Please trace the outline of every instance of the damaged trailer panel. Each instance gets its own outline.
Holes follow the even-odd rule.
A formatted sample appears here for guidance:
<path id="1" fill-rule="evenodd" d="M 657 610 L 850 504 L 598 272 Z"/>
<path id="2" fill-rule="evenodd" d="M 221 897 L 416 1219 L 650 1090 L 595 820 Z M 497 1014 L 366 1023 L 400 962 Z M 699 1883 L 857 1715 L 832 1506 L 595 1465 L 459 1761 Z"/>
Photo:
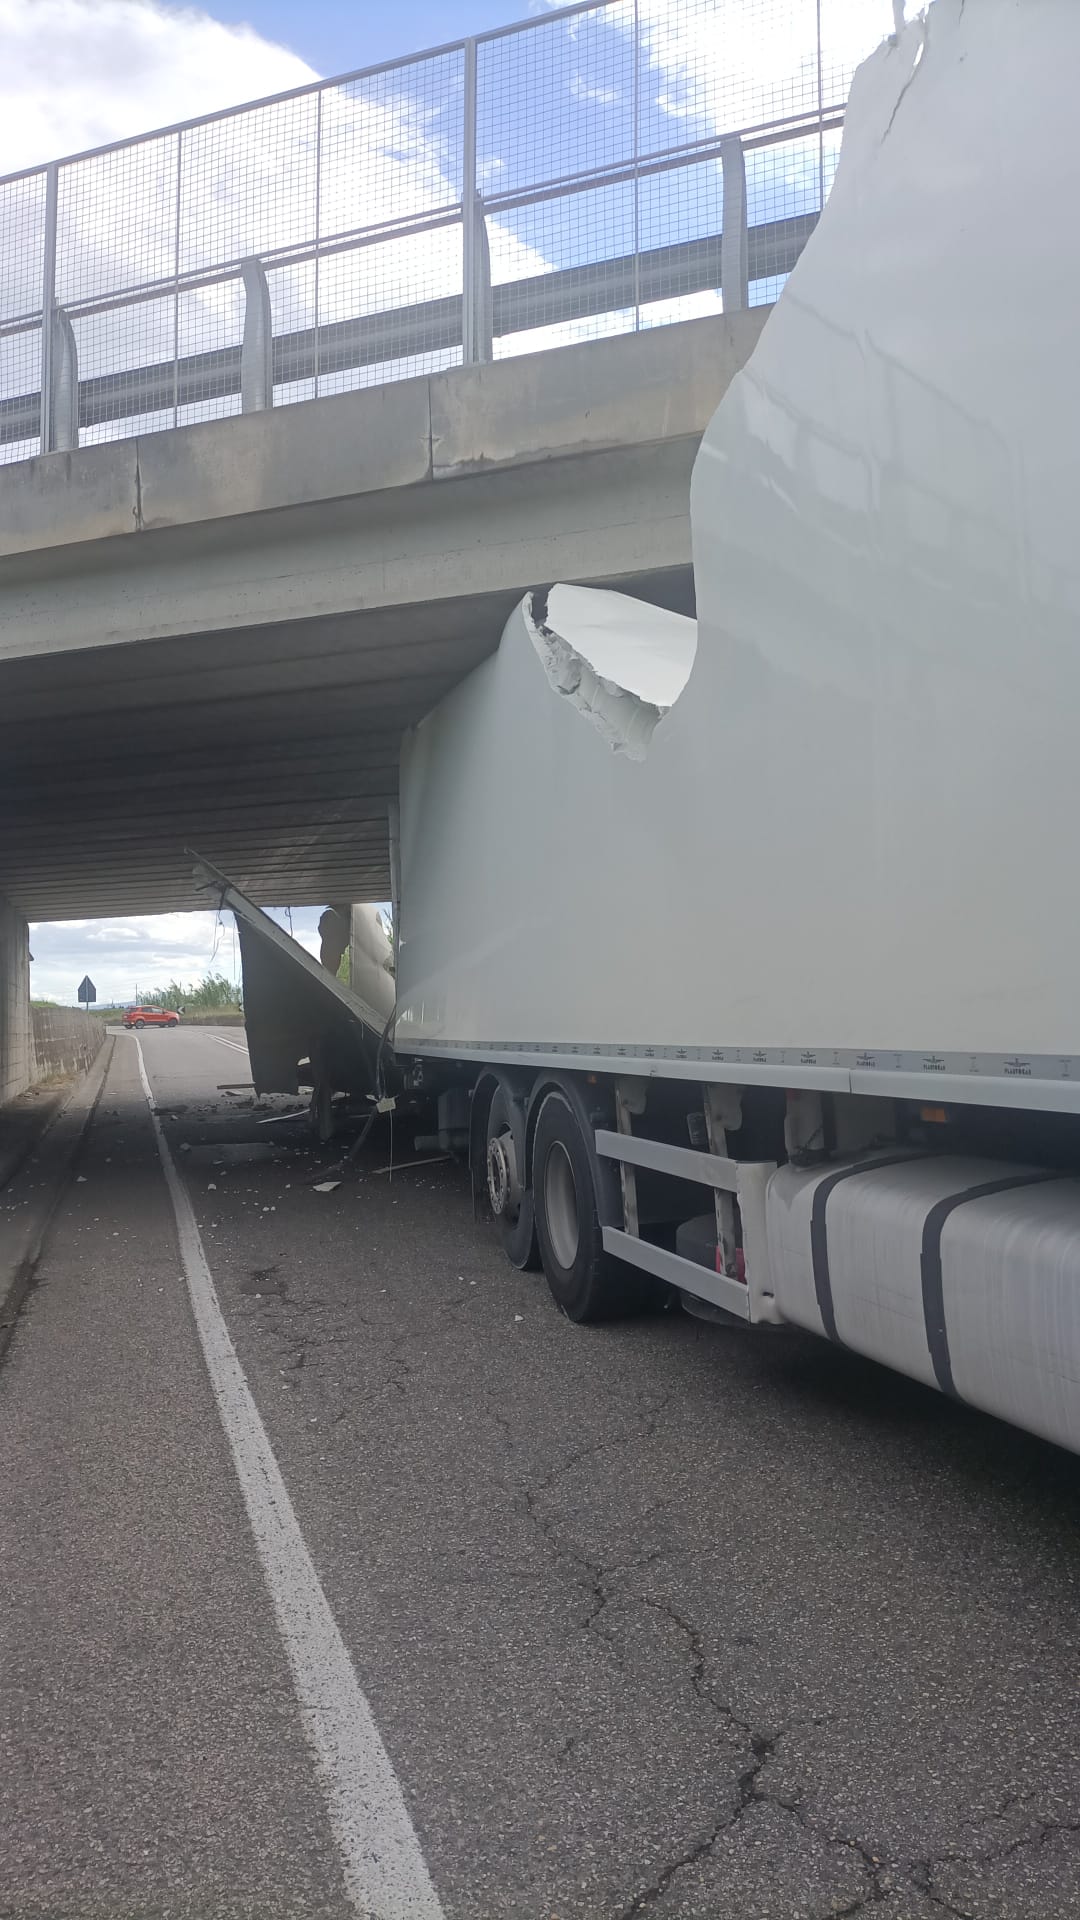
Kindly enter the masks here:
<path id="1" fill-rule="evenodd" d="M 569 1056 L 587 1070 L 1072 1115 L 1080 1113 L 1079 889 L 1075 886 L 1076 718 L 1080 700 L 1074 439 L 1061 427 L 1080 407 L 1073 310 L 1057 242 L 1075 210 L 1076 170 L 1062 165 L 1075 108 L 1068 84 L 1080 56 L 1080 7 L 1053 0 L 939 0 L 860 67 L 847 106 L 842 156 L 828 204 L 748 363 L 727 389 L 695 460 L 691 497 L 697 625 L 610 592 L 560 585 L 528 595 L 509 618 L 499 647 L 404 737 L 400 790 L 399 1052 L 546 1065 Z M 1000 167 L 997 129 L 1019 100 L 1024 114 Z M 1053 285 L 1056 296 L 1035 314 L 1030 290 Z"/>
<path id="2" fill-rule="evenodd" d="M 394 980 L 384 965 L 390 949 L 372 908 L 353 912 L 353 935 L 363 957 L 364 998 L 336 978 L 213 866 L 200 859 L 195 867 L 198 884 L 236 917 L 243 971 L 245 1024 L 254 1085 L 258 1093 L 296 1094 L 303 1084 L 322 1092 L 372 1093 L 386 1063 L 385 1046 L 394 1008 Z"/>

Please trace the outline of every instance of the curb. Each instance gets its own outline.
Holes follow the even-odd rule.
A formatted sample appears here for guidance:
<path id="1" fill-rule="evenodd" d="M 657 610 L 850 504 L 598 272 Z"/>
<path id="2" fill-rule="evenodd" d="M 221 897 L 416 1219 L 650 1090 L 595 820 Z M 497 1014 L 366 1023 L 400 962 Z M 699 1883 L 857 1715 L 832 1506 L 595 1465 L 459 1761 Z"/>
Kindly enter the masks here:
<path id="1" fill-rule="evenodd" d="M 10 1249 L 0 1244 L 0 1362 L 6 1354 L 20 1311 L 34 1280 L 37 1266 L 54 1215 L 67 1190 L 72 1166 L 97 1111 L 115 1048 L 115 1038 L 110 1036 L 91 1068 L 14 1158 L 14 1164 L 3 1169 L 5 1187 L 27 1160 L 35 1147 L 47 1147 L 44 1188 L 24 1224 L 13 1229 Z"/>

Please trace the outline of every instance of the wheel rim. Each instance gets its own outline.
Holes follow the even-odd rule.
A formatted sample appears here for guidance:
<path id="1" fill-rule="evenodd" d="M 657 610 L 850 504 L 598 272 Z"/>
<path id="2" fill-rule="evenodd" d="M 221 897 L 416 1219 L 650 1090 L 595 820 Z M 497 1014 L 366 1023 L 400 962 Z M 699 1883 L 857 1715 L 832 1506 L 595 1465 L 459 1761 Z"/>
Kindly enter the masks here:
<path id="1" fill-rule="evenodd" d="M 547 1227 L 553 1250 L 561 1267 L 566 1270 L 572 1269 L 577 1256 L 580 1239 L 577 1190 L 572 1163 L 564 1146 L 558 1140 L 552 1144 L 546 1158 L 544 1172 L 544 1208 Z"/>
<path id="2" fill-rule="evenodd" d="M 520 1190 L 517 1178 L 513 1137 L 507 1130 L 488 1140 L 487 1175 L 489 1198 L 493 1214 L 498 1218 L 515 1219 L 520 1209 Z"/>

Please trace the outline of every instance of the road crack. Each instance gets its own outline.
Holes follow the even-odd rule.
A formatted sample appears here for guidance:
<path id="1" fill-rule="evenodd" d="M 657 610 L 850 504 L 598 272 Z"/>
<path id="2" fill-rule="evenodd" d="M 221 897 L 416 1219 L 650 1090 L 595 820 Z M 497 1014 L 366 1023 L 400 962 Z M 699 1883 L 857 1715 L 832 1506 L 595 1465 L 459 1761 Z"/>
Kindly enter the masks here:
<path id="1" fill-rule="evenodd" d="M 935 1876 L 943 1867 L 959 1866 L 982 1872 L 991 1870 L 1026 1850 L 1039 1848 L 1060 1834 L 1080 1834 L 1080 1820 L 1044 1820 L 1036 1817 L 1034 1828 L 987 1852 L 946 1849 L 913 1864 L 908 1870 L 907 1878 L 930 1902 L 958 1920 L 979 1920 L 969 1908 L 958 1905 L 935 1886 Z M 1019 1803 L 1019 1795 L 1009 1794 L 1001 1808 L 977 1824 L 982 1827 L 1003 1818 Z"/>
<path id="2" fill-rule="evenodd" d="M 656 1399 L 648 1401 L 630 1429 L 583 1444 L 554 1464 L 534 1486 L 524 1485 L 511 1490 L 516 1510 L 533 1526 L 556 1561 L 567 1563 L 571 1577 L 589 1593 L 589 1607 L 579 1623 L 580 1631 L 597 1634 L 614 1653 L 621 1665 L 622 1657 L 614 1634 L 603 1618 L 612 1600 L 623 1592 L 631 1575 L 657 1562 L 663 1556 L 660 1547 L 649 1548 L 633 1559 L 609 1564 L 594 1558 L 566 1536 L 558 1515 L 544 1509 L 545 1496 L 581 1464 L 600 1455 L 654 1437 L 660 1417 L 672 1398 L 668 1391 Z M 491 1409 L 497 1424 L 509 1434 L 509 1424 L 500 1413 Z"/>
<path id="3" fill-rule="evenodd" d="M 853 1915 L 882 1900 L 888 1890 L 882 1878 L 889 1865 L 859 1839 L 838 1834 L 814 1821 L 801 1803 L 767 1789 L 763 1776 L 782 1741 L 799 1727 L 824 1725 L 828 1715 L 795 1718 L 773 1734 L 757 1728 L 728 1701 L 718 1698 L 709 1677 L 708 1661 L 700 1629 L 667 1598 L 653 1593 L 640 1596 L 641 1602 L 673 1626 L 686 1642 L 690 1666 L 690 1683 L 695 1696 L 710 1708 L 744 1743 L 745 1763 L 733 1782 L 733 1802 L 709 1830 L 666 1864 L 657 1876 L 621 1910 L 617 1920 L 631 1920 L 661 1899 L 676 1878 L 703 1860 L 725 1834 L 733 1833 L 751 1810 L 764 1805 L 784 1814 L 823 1845 L 854 1857 L 866 1879 L 865 1887 L 847 1907 L 832 1910 L 836 1920 Z"/>

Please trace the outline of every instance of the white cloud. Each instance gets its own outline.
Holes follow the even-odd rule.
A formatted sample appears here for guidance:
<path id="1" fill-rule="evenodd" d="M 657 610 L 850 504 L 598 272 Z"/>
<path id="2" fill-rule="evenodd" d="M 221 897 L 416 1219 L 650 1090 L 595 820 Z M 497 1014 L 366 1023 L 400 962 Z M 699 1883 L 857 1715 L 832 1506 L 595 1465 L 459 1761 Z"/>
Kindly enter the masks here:
<path id="1" fill-rule="evenodd" d="M 459 100 L 450 68 L 405 68 L 320 95 L 309 94 L 177 135 L 166 135 L 62 169 L 58 222 L 57 299 L 66 307 L 126 288 L 159 285 L 159 297 L 73 318 L 82 378 L 234 346 L 240 339 L 244 301 L 238 278 L 192 288 L 175 301 L 167 284 L 178 266 L 182 276 L 312 242 L 318 218 L 323 239 L 452 209 L 458 197 Z M 0 73 L 0 174 L 265 94 L 305 85 L 318 78 L 303 61 L 248 29 L 227 27 L 200 11 L 134 0 L 0 0 L 0 40 L 8 56 Z M 318 316 L 323 324 L 458 293 L 462 274 L 461 229 L 450 224 L 326 255 L 319 265 Z M 5 312 L 29 312 L 39 305 L 44 198 L 41 178 L 0 187 L 0 245 L 5 251 Z M 311 261 L 269 272 L 275 334 L 309 328 L 316 315 L 316 269 Z M 496 279 L 541 273 L 549 263 L 502 224 L 491 223 L 490 243 Z M 0 344 L 0 392 L 19 393 L 37 385 L 36 339 L 25 333 Z M 437 368 L 453 354 L 415 354 L 373 372 L 324 375 L 322 390 Z M 171 412 L 84 431 L 83 441 L 171 424 Z M 207 400 L 181 412 L 181 423 L 238 408 L 238 396 L 213 398 L 208 382 Z M 308 398 L 310 385 L 286 396 Z"/>
<path id="2" fill-rule="evenodd" d="M 606 106 L 616 104 L 622 96 L 617 88 L 589 85 L 581 74 L 575 74 L 570 81 L 570 90 L 572 97 L 589 103 Z"/>
<path id="3" fill-rule="evenodd" d="M 168 7 L 153 0 L 0 0 L 0 173 L 316 79 L 299 57 L 246 27 L 227 26 L 197 8 Z M 180 156 L 173 136 L 64 171 L 59 220 L 61 304 L 135 283 L 166 282 L 179 259 L 181 273 L 309 240 L 315 226 L 317 99 L 308 96 L 191 133 Z M 710 128 L 753 123 L 812 106 L 816 81 L 816 6 L 807 0 L 778 7 L 744 0 L 637 0 L 650 67 L 641 102 L 646 144 L 660 140 L 665 118 Z M 325 236 L 407 218 L 456 201 L 456 134 L 447 142 L 452 85 L 449 68 L 415 84 L 406 70 L 322 95 L 321 229 Z M 75 322 L 83 377 L 236 343 L 243 320 L 240 283 L 233 280 L 170 297 Z M 320 263 L 319 316 L 323 322 L 456 293 L 461 281 L 461 232 L 452 225 L 329 256 Z M 892 25 L 893 0 L 824 0 L 825 91 L 842 91 L 851 68 Z M 8 309 L 32 310 L 40 294 L 41 186 L 36 182 L 0 188 L 0 227 L 23 231 L 26 244 L 6 250 Z M 583 60 L 568 82 L 583 111 L 611 108 L 626 92 L 612 83 L 610 44 L 572 19 L 565 31 Z M 309 263 L 271 273 L 276 333 L 310 326 L 315 313 L 315 268 Z M 549 262 L 513 219 L 489 222 L 494 278 L 502 282 L 542 273 Z M 624 329 L 626 317 L 605 316 L 499 344 L 502 353 Z M 29 335 L 0 344 L 0 391 L 17 392 L 35 384 Z M 798 154 L 772 150 L 768 176 L 791 196 L 803 172 Z M 383 376 L 437 366 L 453 356 L 429 354 L 380 369 Z M 620 33 L 633 29 L 633 0 L 619 0 L 603 17 Z M 185 413 L 184 419 L 235 408 L 231 397 Z M 485 177 L 493 186 L 502 157 L 485 156 Z M 360 376 L 351 369 L 323 385 L 352 385 Z M 585 43 L 600 50 L 597 71 L 591 71 Z M 176 232 L 177 167 L 182 203 Z"/>
<path id="4" fill-rule="evenodd" d="M 304 61 L 245 26 L 225 26 L 197 8 L 166 7 L 153 0 L 0 0 L 0 39 L 5 55 L 0 71 L 0 175 L 263 95 L 302 85 L 318 77 Z"/>
<path id="5" fill-rule="evenodd" d="M 197 983 L 211 970 L 237 982 L 240 977 L 239 951 L 231 913 L 219 917 L 213 912 L 190 912 L 94 921 L 72 920 L 33 924 L 30 931 L 32 996 L 75 1005 L 77 986 L 87 972 L 96 986 L 100 1004 L 125 1004 L 178 980 L 184 987 Z M 318 909 L 273 909 L 273 917 L 312 954 L 319 954 Z"/>
<path id="6" fill-rule="evenodd" d="M 167 282 L 179 259 L 181 273 L 310 240 L 315 225 L 317 100 L 309 95 L 186 134 L 182 155 L 173 135 L 64 170 L 59 219 L 59 299 L 63 305 L 134 283 Z M 0 39 L 9 55 L 0 72 L 0 173 L 317 78 L 299 57 L 245 27 L 228 27 L 200 10 L 136 0 L 0 0 Z M 762 6 L 759 0 L 637 0 L 650 67 L 641 102 L 646 141 L 666 140 L 664 119 L 711 127 L 755 122 L 809 105 L 816 82 L 815 5 Z M 407 69 L 322 95 L 320 221 L 324 237 L 451 207 L 456 199 L 456 110 L 451 71 Z M 242 293 L 236 279 L 75 321 L 82 377 L 236 344 L 242 326 Z M 461 284 L 461 231 L 450 225 L 330 255 L 319 264 L 318 313 L 325 322 L 456 294 Z M 891 25 L 892 0 L 825 0 L 826 84 L 837 83 Z M 21 284 L 6 290 L 11 307 L 28 311 L 39 300 L 42 197 L 39 182 L 0 188 L 0 224 L 22 228 L 28 242 L 14 251 Z M 583 113 L 606 111 L 622 100 L 604 44 L 573 20 L 565 30 L 582 57 L 568 84 Z M 488 221 L 495 281 L 541 275 L 549 265 L 540 240 L 513 218 Z M 315 267 L 309 262 L 270 273 L 277 334 L 311 326 L 316 310 Z M 609 314 L 498 342 L 500 356 L 625 329 L 632 317 Z M 37 383 L 30 335 L 0 343 L 0 391 L 19 392 Z M 455 356 L 432 351 L 367 371 L 324 375 L 322 390 L 436 368 Z M 772 151 L 768 179 L 791 198 L 805 169 L 798 154 Z M 182 412 L 182 421 L 236 409 L 237 397 L 208 399 Z M 632 0 L 619 0 L 604 17 L 621 33 L 633 28 Z M 122 432 L 170 424 L 171 414 L 121 423 Z M 485 176 L 493 186 L 503 157 L 485 155 Z M 691 312 L 716 307 L 716 296 L 698 296 Z M 601 50 L 596 72 L 591 71 L 585 43 Z M 83 438 L 109 437 L 118 428 L 105 424 Z M 310 384 L 277 397 L 307 398 Z"/>
<path id="7" fill-rule="evenodd" d="M 0 0 L 0 175 L 40 165 L 49 160 L 219 109 L 258 94 L 282 91 L 317 78 L 304 61 L 245 27 L 228 27 L 195 8 L 169 8 L 151 0 Z M 151 141 L 124 155 L 105 156 L 79 170 L 83 194 L 74 200 L 75 174 L 65 174 L 59 217 L 59 298 L 75 298 L 105 281 L 114 285 L 148 267 L 151 274 L 169 270 L 175 249 L 164 233 L 175 201 L 175 177 L 168 174 L 176 143 Z M 44 194 L 40 178 L 0 186 L 0 245 L 2 249 L 4 313 L 24 313 L 40 306 Z M 79 324 L 82 372 L 105 371 L 122 349 L 141 337 L 152 350 L 161 350 L 167 332 L 171 351 L 171 319 L 160 302 L 155 308 L 129 308 L 122 316 Z M 0 394 L 32 391 L 40 377 L 37 336 L 24 334 L 0 341 Z"/>
<path id="8" fill-rule="evenodd" d="M 733 129 L 760 126 L 785 117 L 817 112 L 817 0 L 635 0 L 616 0 L 603 17 L 604 25 L 633 44 L 636 15 L 645 52 L 639 107 L 642 149 L 645 154 Z M 855 68 L 893 29 L 896 3 L 912 17 L 924 0 L 822 0 L 822 88 L 826 105 L 843 103 Z M 801 139 L 749 152 L 747 159 L 749 221 L 784 219 L 816 203 L 819 166 L 817 139 Z M 645 248 L 716 230 L 719 219 L 719 165 L 714 161 L 667 177 L 666 200 L 654 179 L 640 189 Z M 598 32 L 598 15 L 568 21 L 566 31 L 579 63 L 566 82 L 571 97 L 604 108 L 627 104 L 629 80 L 621 88 L 610 85 L 611 72 L 621 70 L 608 33 Z M 495 344 L 500 357 L 621 333 L 636 325 L 630 309 L 516 335 Z M 644 304 L 636 322 L 645 328 L 722 311 L 722 295 L 708 289 Z M 826 134 L 824 157 L 826 191 L 835 168 L 839 136 Z M 778 290 L 774 283 L 751 297 L 774 299 Z M 557 11 L 562 0 L 539 0 L 537 7 Z"/>
<path id="9" fill-rule="evenodd" d="M 621 110 L 624 124 L 609 123 L 607 158 L 630 155 L 631 49 L 637 14 L 645 56 L 639 105 L 642 150 L 646 155 L 695 139 L 817 110 L 817 6 L 813 0 L 636 0 L 617 0 L 602 16 L 577 16 L 564 29 L 577 64 L 560 79 L 572 98 L 598 111 Z M 715 232 L 720 220 L 719 163 L 712 161 L 677 174 L 647 178 L 639 191 L 644 249 Z M 636 317 L 633 308 L 545 326 L 496 341 L 496 356 L 502 358 L 669 323 L 722 312 L 722 295 L 709 289 L 645 303 Z M 746 163 L 750 222 L 787 218 L 816 203 L 819 163 L 817 139 L 802 139 L 750 152 Z M 853 70 L 893 28 L 893 0 L 822 0 L 822 80 L 826 103 L 843 103 Z M 582 221 L 619 221 L 616 200 L 583 213 Z M 827 188 L 834 170 L 839 137 L 826 135 L 824 161 Z M 533 11 L 557 11 L 562 0 L 539 0 Z M 753 297 L 775 299 L 777 287 L 759 287 Z M 612 34 L 626 37 L 622 55 L 612 50 Z M 553 123 L 560 124 L 557 100 L 550 107 Z M 910 14 L 919 0 L 905 0 Z"/>
<path id="10" fill-rule="evenodd" d="M 652 75 L 651 100 L 643 103 L 646 120 L 651 105 L 670 118 L 705 122 L 717 130 L 757 124 L 789 114 L 817 109 L 817 7 L 814 0 L 787 0 L 782 6 L 756 0 L 636 0 Z M 893 0 L 824 0 L 821 7 L 823 88 L 826 98 L 844 99 L 852 70 L 894 29 Z M 635 0 L 620 0 L 611 15 L 623 31 L 633 31 Z M 908 14 L 915 12 L 917 0 L 906 0 Z"/>

